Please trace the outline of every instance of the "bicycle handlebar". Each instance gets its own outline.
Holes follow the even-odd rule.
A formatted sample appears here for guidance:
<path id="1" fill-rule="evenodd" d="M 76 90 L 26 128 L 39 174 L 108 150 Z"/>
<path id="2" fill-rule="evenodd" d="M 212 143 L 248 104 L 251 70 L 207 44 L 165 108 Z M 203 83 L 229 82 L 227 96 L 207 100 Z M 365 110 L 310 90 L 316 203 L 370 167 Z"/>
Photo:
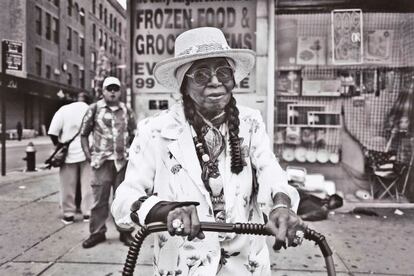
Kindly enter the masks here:
<path id="1" fill-rule="evenodd" d="M 129 249 L 122 274 L 124 276 L 133 276 L 133 274 L 140 249 L 144 240 L 149 234 L 163 231 L 167 231 L 167 224 L 160 222 L 155 222 L 144 226 L 138 231 L 134 238 L 134 241 Z M 214 232 L 232 232 L 238 234 L 269 235 L 273 235 L 265 226 L 264 224 L 246 223 L 233 223 L 201 222 L 201 231 Z M 321 234 L 307 227 L 304 231 L 304 238 L 315 242 L 319 247 L 324 257 L 328 276 L 335 276 L 336 274 L 331 250 L 324 236 Z"/>

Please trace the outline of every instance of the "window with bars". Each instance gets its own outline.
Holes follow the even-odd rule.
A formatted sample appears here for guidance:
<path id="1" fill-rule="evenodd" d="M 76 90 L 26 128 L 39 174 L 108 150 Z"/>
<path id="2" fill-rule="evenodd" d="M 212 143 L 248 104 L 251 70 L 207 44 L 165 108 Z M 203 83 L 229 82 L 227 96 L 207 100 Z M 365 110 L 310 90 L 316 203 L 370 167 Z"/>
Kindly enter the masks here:
<path id="1" fill-rule="evenodd" d="M 41 8 L 36 6 L 35 9 L 36 15 L 36 19 L 35 23 L 36 27 L 36 32 L 38 35 L 42 35 L 42 12 Z"/>

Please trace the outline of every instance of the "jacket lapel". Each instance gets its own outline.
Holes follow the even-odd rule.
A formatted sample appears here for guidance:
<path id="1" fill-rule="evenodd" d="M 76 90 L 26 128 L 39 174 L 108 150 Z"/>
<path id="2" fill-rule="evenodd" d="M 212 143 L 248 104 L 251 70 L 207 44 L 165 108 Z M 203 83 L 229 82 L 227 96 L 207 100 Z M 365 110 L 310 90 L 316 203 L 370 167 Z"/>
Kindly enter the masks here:
<path id="1" fill-rule="evenodd" d="M 167 131 L 162 131 L 161 135 L 165 136 L 169 136 L 169 139 L 173 138 L 174 140 L 169 143 L 167 147 L 171 153 L 189 176 L 194 184 L 199 188 L 201 192 L 204 196 L 209 197 L 209 193 L 205 188 L 203 183 L 201 179 L 201 169 L 192 138 L 191 129 L 189 123 L 184 123 L 179 126 L 177 125 L 180 129 L 179 131 L 175 131 L 176 135 L 167 135 Z M 168 133 L 174 132 L 170 129 Z M 180 116 L 180 112 L 178 112 L 177 116 Z"/>

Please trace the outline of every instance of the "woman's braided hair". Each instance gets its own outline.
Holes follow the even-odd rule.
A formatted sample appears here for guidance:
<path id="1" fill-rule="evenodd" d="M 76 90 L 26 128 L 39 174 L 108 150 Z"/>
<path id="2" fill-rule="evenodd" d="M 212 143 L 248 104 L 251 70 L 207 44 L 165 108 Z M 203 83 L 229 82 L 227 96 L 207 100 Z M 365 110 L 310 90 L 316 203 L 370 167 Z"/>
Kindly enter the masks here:
<path id="1" fill-rule="evenodd" d="M 240 139 L 238 135 L 239 133 L 239 127 L 240 121 L 238 117 L 239 115 L 239 111 L 236 105 L 236 101 L 233 95 L 230 101 L 225 108 L 226 118 L 228 124 L 229 132 L 229 139 L 231 158 L 231 171 L 236 174 L 238 174 L 243 170 L 244 162 L 243 157 L 241 151 Z M 193 127 L 198 137 L 202 137 L 202 128 L 205 124 L 201 117 L 197 113 L 195 109 L 194 103 L 190 96 L 181 89 L 182 96 L 183 100 L 184 109 L 184 113 L 187 120 Z M 205 149 L 206 147 L 203 139 L 201 139 Z M 202 156 L 198 156 L 200 160 Z M 180 87 L 185 87 L 185 84 Z"/>

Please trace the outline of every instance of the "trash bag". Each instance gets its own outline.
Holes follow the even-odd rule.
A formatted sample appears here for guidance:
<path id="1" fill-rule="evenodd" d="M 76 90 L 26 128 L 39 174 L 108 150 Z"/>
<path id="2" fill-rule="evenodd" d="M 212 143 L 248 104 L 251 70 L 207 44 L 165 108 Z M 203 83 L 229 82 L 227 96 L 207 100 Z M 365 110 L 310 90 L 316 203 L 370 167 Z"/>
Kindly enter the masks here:
<path id="1" fill-rule="evenodd" d="M 334 194 L 323 199 L 322 199 L 311 194 L 301 191 L 299 191 L 301 199 L 300 200 L 297 213 L 303 220 L 308 221 L 318 221 L 327 219 L 329 210 L 335 209 L 341 207 L 343 204 L 343 198 L 336 194 Z"/>

